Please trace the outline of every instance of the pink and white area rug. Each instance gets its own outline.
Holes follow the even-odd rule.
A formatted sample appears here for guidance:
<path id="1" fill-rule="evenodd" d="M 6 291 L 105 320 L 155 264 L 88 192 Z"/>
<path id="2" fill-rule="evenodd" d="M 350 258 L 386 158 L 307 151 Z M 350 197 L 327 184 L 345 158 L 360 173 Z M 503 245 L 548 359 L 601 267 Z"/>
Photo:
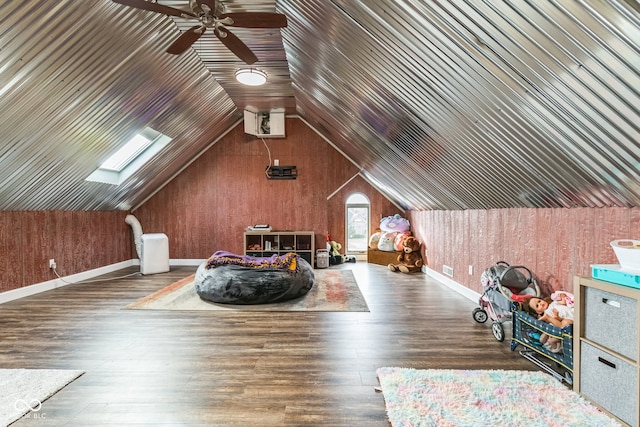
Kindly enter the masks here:
<path id="1" fill-rule="evenodd" d="M 440 369 L 420 370 L 404 368 L 384 367 L 376 370 L 384 397 L 389 420 L 393 427 L 437 426 L 442 427 L 472 427 L 495 426 L 550 427 L 589 426 L 612 427 L 620 424 L 548 374 L 541 372 L 498 370 L 444 370 Z"/>

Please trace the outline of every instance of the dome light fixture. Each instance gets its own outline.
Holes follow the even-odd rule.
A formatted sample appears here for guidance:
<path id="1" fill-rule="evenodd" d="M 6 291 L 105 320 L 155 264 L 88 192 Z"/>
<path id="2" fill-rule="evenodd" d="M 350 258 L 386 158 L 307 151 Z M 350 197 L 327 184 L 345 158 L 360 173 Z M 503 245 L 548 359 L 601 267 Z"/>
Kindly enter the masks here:
<path id="1" fill-rule="evenodd" d="M 235 76 L 236 80 L 240 83 L 250 86 L 260 86 L 266 83 L 267 79 L 266 73 L 260 70 L 251 68 L 247 69 L 241 69 L 235 72 Z"/>

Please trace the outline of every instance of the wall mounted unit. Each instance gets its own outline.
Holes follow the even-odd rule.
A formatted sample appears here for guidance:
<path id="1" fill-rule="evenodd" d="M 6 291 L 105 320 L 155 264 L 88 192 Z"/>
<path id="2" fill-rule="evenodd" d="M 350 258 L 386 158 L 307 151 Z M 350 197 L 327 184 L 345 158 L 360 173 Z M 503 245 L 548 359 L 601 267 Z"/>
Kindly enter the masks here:
<path id="1" fill-rule="evenodd" d="M 297 179 L 297 170 L 296 166 L 268 166 L 266 170 L 268 179 Z"/>
<path id="2" fill-rule="evenodd" d="M 244 129 L 245 133 L 265 138 L 281 138 L 285 137 L 285 113 L 281 110 L 273 110 L 265 112 L 255 112 L 244 110 Z"/>

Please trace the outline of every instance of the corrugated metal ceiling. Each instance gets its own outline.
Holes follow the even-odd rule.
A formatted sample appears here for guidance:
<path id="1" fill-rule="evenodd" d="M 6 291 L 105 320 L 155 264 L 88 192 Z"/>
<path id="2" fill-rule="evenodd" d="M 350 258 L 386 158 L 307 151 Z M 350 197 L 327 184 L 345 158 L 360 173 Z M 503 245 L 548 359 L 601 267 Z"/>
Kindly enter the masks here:
<path id="1" fill-rule="evenodd" d="M 320 7 L 306 11 L 300 26 L 290 26 L 285 35 L 285 47 L 292 52 L 305 52 L 305 56 L 289 60 L 299 111 L 360 163 L 366 173 L 390 191 L 409 208 L 456 209 L 474 208 L 637 205 L 640 197 L 636 176 L 640 154 L 638 132 L 639 43 L 638 12 L 623 2 L 515 1 L 422 2 L 385 0 L 374 2 L 332 1 L 333 8 Z M 327 36 L 312 45 L 304 42 L 325 27 Z M 310 70 L 314 58 L 321 58 L 325 66 Z"/>
<path id="2" fill-rule="evenodd" d="M 244 64 L 228 52 L 209 32 L 190 51 L 176 57 L 163 52 L 191 22 L 122 6 L 107 0 L 9 0 L 0 5 L 0 210 L 127 209 L 142 202 L 239 121 L 243 110 L 284 107 L 289 115 L 296 113 L 362 168 L 362 175 L 400 205 L 410 209 L 484 209 L 514 207 L 639 206 L 640 116 L 640 15 L 637 1 L 592 0 L 580 1 L 392 1 L 226 0 L 227 11 L 276 11 L 287 15 L 289 26 L 283 30 L 243 29 L 232 30 L 259 56 L 255 66 L 268 72 L 271 81 L 260 89 L 241 88 L 233 79 L 233 73 Z M 159 158 L 119 186 L 85 182 L 86 177 L 132 134 L 148 125 L 175 139 Z M 160 1 L 164 5 L 188 10 L 188 0 Z"/>

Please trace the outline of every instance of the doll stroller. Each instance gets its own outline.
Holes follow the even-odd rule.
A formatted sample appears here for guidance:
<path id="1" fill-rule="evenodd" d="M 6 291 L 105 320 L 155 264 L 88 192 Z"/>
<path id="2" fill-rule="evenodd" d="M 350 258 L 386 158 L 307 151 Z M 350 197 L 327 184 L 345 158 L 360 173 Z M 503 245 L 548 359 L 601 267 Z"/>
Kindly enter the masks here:
<path id="1" fill-rule="evenodd" d="M 485 270 L 480 278 L 483 286 L 483 293 L 479 300 L 479 307 L 474 309 L 472 313 L 474 320 L 479 323 L 484 323 L 490 318 L 492 322 L 492 332 L 497 341 L 502 342 L 505 338 L 503 323 L 512 320 L 512 304 L 533 296 L 540 297 L 540 290 L 530 270 L 523 266 L 512 266 L 503 261 L 499 261 L 493 266 Z"/>

